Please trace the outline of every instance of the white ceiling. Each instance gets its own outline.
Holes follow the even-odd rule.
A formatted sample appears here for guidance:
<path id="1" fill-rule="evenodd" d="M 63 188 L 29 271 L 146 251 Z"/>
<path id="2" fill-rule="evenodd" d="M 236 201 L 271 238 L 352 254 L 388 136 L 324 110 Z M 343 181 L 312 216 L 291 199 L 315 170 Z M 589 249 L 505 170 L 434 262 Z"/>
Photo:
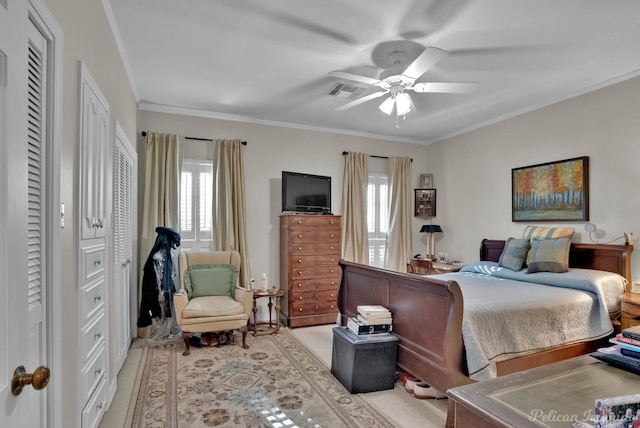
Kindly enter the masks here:
<path id="1" fill-rule="evenodd" d="M 190 109 L 211 117 L 328 130 L 406 142 L 429 143 L 640 75 L 640 0 L 393 0 L 227 0 L 104 0 L 117 27 L 117 37 L 126 57 L 127 66 L 142 108 L 166 111 Z M 375 99 L 343 111 L 334 110 L 352 100 L 327 95 L 339 81 L 365 88 L 364 96 L 379 89 L 372 86 L 327 76 L 330 71 L 340 70 L 377 79 L 381 71 L 389 65 L 389 52 L 404 50 L 407 65 L 428 46 L 447 50 L 448 55 L 425 73 L 416 82 L 479 82 L 478 90 L 469 94 L 410 93 L 416 108 L 396 125 L 396 115 L 387 116 L 377 108 L 386 97 Z"/>

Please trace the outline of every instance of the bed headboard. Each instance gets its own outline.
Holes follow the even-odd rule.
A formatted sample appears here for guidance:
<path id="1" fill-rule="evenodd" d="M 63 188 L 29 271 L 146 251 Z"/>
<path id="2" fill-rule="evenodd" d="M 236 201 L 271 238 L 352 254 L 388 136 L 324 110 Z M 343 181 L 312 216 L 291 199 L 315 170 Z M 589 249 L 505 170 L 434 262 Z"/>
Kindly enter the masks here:
<path id="1" fill-rule="evenodd" d="M 619 245 L 579 243 L 572 243 L 569 256 L 569 267 L 592 269 L 608 271 L 620 274 L 627 279 L 627 291 L 629 291 L 631 284 L 631 260 L 630 256 L 633 249 L 633 245 L 629 243 L 623 245 Z M 480 261 L 498 261 L 505 244 L 505 240 L 493 240 L 483 239 L 480 248 Z"/>

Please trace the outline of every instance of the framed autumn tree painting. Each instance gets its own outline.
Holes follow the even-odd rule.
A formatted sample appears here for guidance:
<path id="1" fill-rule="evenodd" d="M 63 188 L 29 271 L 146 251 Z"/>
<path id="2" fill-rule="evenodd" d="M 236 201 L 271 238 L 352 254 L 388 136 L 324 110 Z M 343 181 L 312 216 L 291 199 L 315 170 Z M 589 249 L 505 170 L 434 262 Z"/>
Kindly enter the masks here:
<path id="1" fill-rule="evenodd" d="M 512 222 L 547 221 L 589 221 L 589 158 L 586 156 L 512 169 Z"/>

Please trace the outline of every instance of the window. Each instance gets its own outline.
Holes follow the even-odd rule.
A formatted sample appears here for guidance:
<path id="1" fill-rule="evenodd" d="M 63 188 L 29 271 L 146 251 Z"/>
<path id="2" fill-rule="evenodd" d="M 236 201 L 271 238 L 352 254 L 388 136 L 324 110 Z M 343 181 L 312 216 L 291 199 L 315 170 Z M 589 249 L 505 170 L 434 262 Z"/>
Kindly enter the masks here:
<path id="1" fill-rule="evenodd" d="M 384 267 L 385 253 L 385 248 L 388 220 L 388 176 L 385 174 L 375 174 L 371 173 L 368 179 L 367 206 L 367 217 L 369 248 L 369 263 L 371 266 Z"/>
<path id="2" fill-rule="evenodd" d="M 180 224 L 181 246 L 184 250 L 200 251 L 211 250 L 213 236 L 211 220 L 212 216 L 212 161 L 183 160 L 180 188 Z"/>

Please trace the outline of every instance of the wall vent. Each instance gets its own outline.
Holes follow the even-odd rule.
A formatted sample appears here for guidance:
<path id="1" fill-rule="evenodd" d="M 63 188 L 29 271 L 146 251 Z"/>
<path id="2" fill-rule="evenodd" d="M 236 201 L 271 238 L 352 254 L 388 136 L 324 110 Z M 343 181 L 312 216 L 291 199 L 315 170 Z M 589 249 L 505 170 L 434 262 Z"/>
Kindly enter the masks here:
<path id="1" fill-rule="evenodd" d="M 365 88 L 361 87 L 355 85 L 342 82 L 338 82 L 326 93 L 329 95 L 335 97 L 346 99 L 354 99 L 360 97 L 365 90 Z"/>

